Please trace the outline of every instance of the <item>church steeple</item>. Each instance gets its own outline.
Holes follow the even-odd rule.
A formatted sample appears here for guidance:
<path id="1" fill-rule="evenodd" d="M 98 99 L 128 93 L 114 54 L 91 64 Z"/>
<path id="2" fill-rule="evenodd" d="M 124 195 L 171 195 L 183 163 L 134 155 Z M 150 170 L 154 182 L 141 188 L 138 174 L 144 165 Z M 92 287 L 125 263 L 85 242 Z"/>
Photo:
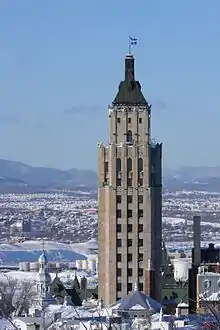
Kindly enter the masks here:
<path id="1" fill-rule="evenodd" d="M 36 278 L 37 286 L 38 300 L 39 304 L 42 308 L 54 302 L 54 300 L 51 294 L 51 278 L 50 274 L 48 270 L 48 262 L 45 250 L 44 249 L 44 243 L 43 246 L 42 253 L 40 256 L 38 260 L 39 266 L 39 271 Z"/>

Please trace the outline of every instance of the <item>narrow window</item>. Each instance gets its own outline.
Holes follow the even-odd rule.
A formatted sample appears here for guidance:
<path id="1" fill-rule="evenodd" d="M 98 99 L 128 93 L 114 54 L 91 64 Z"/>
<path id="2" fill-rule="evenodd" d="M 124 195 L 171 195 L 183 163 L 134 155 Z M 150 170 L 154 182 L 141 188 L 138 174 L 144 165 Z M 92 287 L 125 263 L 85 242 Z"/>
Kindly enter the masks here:
<path id="1" fill-rule="evenodd" d="M 133 159 L 129 158 L 127 160 L 127 184 L 128 186 L 132 186 L 132 160 Z"/>
<path id="2" fill-rule="evenodd" d="M 143 160 L 142 158 L 138 158 L 138 182 L 140 186 L 143 186 Z"/>
<path id="3" fill-rule="evenodd" d="M 133 140 L 132 136 L 132 132 L 130 129 L 127 133 L 127 143 L 131 144 Z"/>
<path id="4" fill-rule="evenodd" d="M 117 123 L 120 123 L 120 118 L 117 118 Z"/>

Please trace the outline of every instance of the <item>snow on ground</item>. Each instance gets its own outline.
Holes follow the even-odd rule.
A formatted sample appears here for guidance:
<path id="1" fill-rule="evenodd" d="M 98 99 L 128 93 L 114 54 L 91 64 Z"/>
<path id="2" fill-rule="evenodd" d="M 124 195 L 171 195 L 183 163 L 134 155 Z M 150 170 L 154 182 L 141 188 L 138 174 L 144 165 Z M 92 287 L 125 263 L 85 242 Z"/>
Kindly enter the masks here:
<path id="1" fill-rule="evenodd" d="M 75 272 L 75 271 L 66 270 L 61 272 L 57 274 L 61 281 L 62 281 L 64 285 L 68 285 L 68 282 L 71 286 L 72 285 L 75 275 L 76 274 L 78 278 L 79 282 L 82 277 L 86 277 L 88 282 L 88 287 L 90 288 L 94 288 L 97 286 L 98 280 L 98 276 L 95 274 L 91 274 L 84 271 L 79 271 Z M 25 281 L 35 281 L 37 273 L 35 272 L 14 271 L 10 271 L 6 273 L 0 273 L 0 280 L 2 277 L 2 280 L 6 279 L 4 276 L 10 277 L 18 280 Z M 56 275 L 56 274 L 52 273 L 51 272 L 51 275 L 52 282 Z"/>
<path id="2" fill-rule="evenodd" d="M 193 223 L 193 220 L 183 219 L 185 218 L 171 217 L 163 217 L 163 223 L 174 225 L 176 225 L 187 222 L 188 226 L 189 225 Z M 220 228 L 220 223 L 216 222 L 217 223 L 211 222 L 201 222 L 201 226 L 210 226 L 214 228 Z"/>
<path id="3" fill-rule="evenodd" d="M 13 323 L 12 323 L 6 319 L 2 318 L 1 320 L 0 318 L 0 329 L 2 330 L 6 329 L 7 330 L 15 330 L 15 327 L 13 325 Z"/>

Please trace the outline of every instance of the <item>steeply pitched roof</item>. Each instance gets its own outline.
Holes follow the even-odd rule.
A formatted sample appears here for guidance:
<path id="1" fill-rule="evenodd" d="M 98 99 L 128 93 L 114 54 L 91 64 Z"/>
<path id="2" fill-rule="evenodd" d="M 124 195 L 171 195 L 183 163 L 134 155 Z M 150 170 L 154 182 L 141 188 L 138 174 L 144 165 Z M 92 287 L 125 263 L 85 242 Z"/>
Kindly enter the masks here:
<path id="1" fill-rule="evenodd" d="M 145 98 L 142 93 L 141 88 L 139 81 L 135 80 L 134 67 L 134 58 L 132 55 L 128 55 L 125 59 L 125 79 L 120 83 L 117 95 L 113 101 L 113 105 L 142 105 L 144 106 L 149 105 L 148 104 Z"/>

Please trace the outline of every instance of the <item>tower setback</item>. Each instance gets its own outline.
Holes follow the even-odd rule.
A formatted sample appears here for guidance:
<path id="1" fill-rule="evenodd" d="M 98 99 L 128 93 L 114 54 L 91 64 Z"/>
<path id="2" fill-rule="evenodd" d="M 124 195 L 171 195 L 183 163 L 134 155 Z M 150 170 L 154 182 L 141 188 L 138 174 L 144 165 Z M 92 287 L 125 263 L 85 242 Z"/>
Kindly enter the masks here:
<path id="1" fill-rule="evenodd" d="M 99 218 L 98 222 L 99 230 L 99 296 L 107 306 L 125 296 L 138 284 L 138 289 L 160 301 L 160 278 L 161 256 L 162 224 L 162 175 L 161 170 L 162 144 L 152 144 L 150 131 L 151 117 L 151 107 L 143 95 L 139 81 L 135 80 L 135 60 L 131 54 L 125 57 L 125 76 L 123 81 L 119 84 L 119 88 L 115 98 L 109 108 L 109 145 L 105 147 L 102 143 L 98 146 L 98 170 L 99 192 L 98 196 Z"/>

